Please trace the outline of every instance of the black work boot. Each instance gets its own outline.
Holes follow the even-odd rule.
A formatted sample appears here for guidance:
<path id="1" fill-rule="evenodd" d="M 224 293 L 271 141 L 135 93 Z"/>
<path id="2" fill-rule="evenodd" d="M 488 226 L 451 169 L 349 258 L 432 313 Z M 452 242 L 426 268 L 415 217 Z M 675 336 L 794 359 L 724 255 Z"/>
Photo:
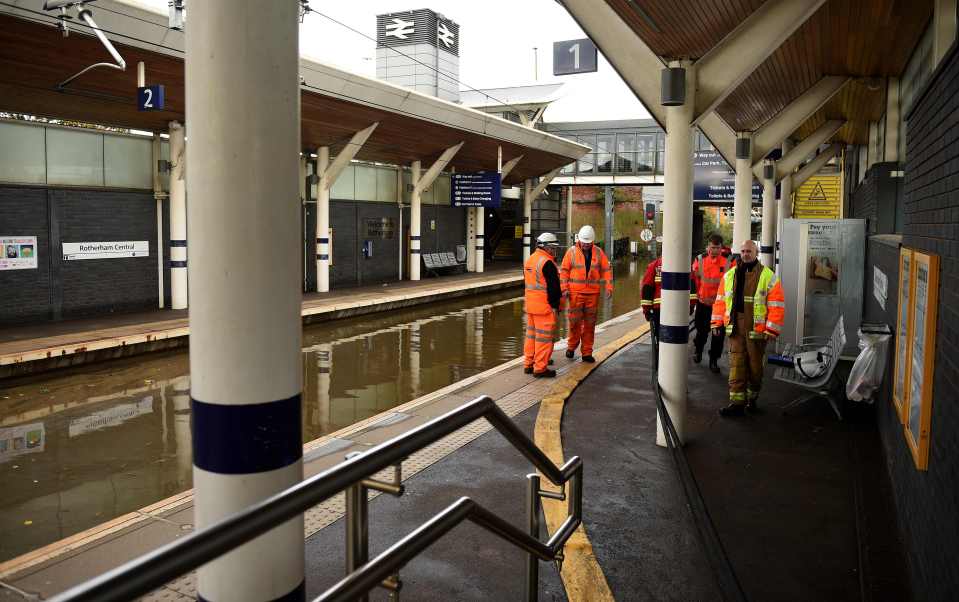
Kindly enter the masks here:
<path id="1" fill-rule="evenodd" d="M 567 358 L 572 359 L 574 356 L 574 350 L 568 349 L 565 352 L 566 359 Z"/>
<path id="2" fill-rule="evenodd" d="M 552 378 L 556 376 L 556 371 L 551 369 L 547 369 L 541 372 L 533 372 L 533 376 L 537 378 Z"/>
<path id="3" fill-rule="evenodd" d="M 709 367 L 710 371 L 716 374 L 720 374 L 720 369 L 718 365 L 718 361 L 717 359 L 713 359 L 711 358 L 709 363 Z"/>
<path id="4" fill-rule="evenodd" d="M 703 354 L 704 353 L 700 350 L 696 350 L 694 353 L 693 361 L 697 364 L 701 363 Z"/>
<path id="5" fill-rule="evenodd" d="M 583 362 L 589 363 L 593 363 L 595 362 L 595 358 L 591 355 L 583 355 L 581 359 L 582 359 Z"/>
<path id="6" fill-rule="evenodd" d="M 749 412 L 754 414 L 760 412 L 757 402 L 759 397 L 747 400 L 745 408 Z"/>
<path id="7" fill-rule="evenodd" d="M 554 360 L 553 359 L 549 359 L 548 364 L 548 365 L 552 365 L 554 364 Z"/>
<path id="8" fill-rule="evenodd" d="M 745 410 L 743 404 L 734 404 L 732 403 L 719 410 L 719 414 L 724 417 L 740 417 L 745 415 Z"/>
<path id="9" fill-rule="evenodd" d="M 525 367 L 524 368 L 524 373 L 527 374 L 532 374 L 533 372 L 533 366 L 527 366 Z"/>

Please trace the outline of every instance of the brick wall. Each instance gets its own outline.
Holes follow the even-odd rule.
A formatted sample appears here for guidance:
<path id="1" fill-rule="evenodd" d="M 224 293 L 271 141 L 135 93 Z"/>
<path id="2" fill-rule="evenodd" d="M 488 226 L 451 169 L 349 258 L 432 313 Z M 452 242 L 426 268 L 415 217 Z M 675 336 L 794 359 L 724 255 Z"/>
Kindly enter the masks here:
<path id="1" fill-rule="evenodd" d="M 956 45 L 943 60 L 908 117 L 904 189 L 904 245 L 940 255 L 941 265 L 929 466 L 928 472 L 916 471 L 902 433 L 902 428 L 888 403 L 881 404 L 879 418 L 881 430 L 916 597 L 923 600 L 954 600 L 959 587 L 959 567 L 954 554 L 959 536 L 959 383 L 959 53 Z"/>
<path id="2" fill-rule="evenodd" d="M 867 224 L 866 235 L 876 234 L 877 201 L 878 189 L 877 178 L 867 176 L 854 190 L 850 196 L 851 212 L 849 217 L 867 220 Z"/>
<path id="3" fill-rule="evenodd" d="M 46 190 L 38 188 L 0 187 L 0 236 L 37 236 L 36 256 L 38 261 L 38 269 L 6 270 L 0 271 L 0 324 L 41 321 L 48 318 L 52 313 L 50 245 L 48 226 L 48 206 Z"/>

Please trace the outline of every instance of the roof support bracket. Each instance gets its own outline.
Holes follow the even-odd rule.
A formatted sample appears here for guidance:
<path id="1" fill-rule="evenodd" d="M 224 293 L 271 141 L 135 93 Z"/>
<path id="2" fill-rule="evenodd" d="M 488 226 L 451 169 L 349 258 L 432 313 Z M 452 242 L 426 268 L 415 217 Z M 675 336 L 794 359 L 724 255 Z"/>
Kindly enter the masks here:
<path id="1" fill-rule="evenodd" d="M 376 122 L 353 135 L 351 139 L 326 169 L 320 175 L 322 179 L 322 184 L 327 188 L 331 188 L 343 170 L 356 155 L 377 127 L 379 122 Z"/>
<path id="2" fill-rule="evenodd" d="M 413 196 L 418 195 L 431 186 L 435 179 L 448 164 L 465 143 L 461 142 L 454 146 L 447 148 L 433 164 L 426 170 L 415 184 L 412 193 Z"/>
<path id="3" fill-rule="evenodd" d="M 776 115 L 760 127 L 753 135 L 753 149 L 752 158 L 754 162 L 754 170 L 758 171 L 762 159 L 771 151 L 776 148 L 808 119 L 812 116 L 841 90 L 850 78 L 843 76 L 825 76 L 804 92 Z"/>
<path id="4" fill-rule="evenodd" d="M 519 162 L 523 157 L 523 155 L 519 155 L 503 164 L 500 173 L 501 177 L 501 181 L 504 181 L 513 169 Z"/>
<path id="5" fill-rule="evenodd" d="M 815 152 L 820 146 L 828 141 L 847 122 L 844 120 L 830 120 L 825 123 L 814 132 L 800 142 L 776 163 L 776 171 L 775 178 L 777 182 L 793 172 L 804 160 Z M 762 169 L 762 162 L 758 168 Z"/>
<path id="6" fill-rule="evenodd" d="M 532 189 L 530 193 L 530 200 L 536 199 L 546 188 L 554 178 L 558 175 L 562 168 L 556 168 L 540 178 L 539 182 Z"/>
<path id="7" fill-rule="evenodd" d="M 725 98 L 730 94 L 805 22 L 824 4 L 826 0 L 768 0 L 704 56 L 696 62 L 698 74 L 698 83 L 696 94 L 694 125 L 698 125 L 705 116 L 714 111 Z"/>
<path id="8" fill-rule="evenodd" d="M 822 152 L 817 155 L 797 172 L 792 175 L 792 190 L 795 192 L 811 177 L 819 172 L 826 163 L 841 152 L 842 146 L 839 142 L 832 144 Z"/>
<path id="9" fill-rule="evenodd" d="M 100 67 L 110 68 L 125 71 L 126 63 L 112 43 L 105 35 L 92 18 L 92 12 L 81 4 L 78 11 L 78 15 L 93 31 L 96 36 L 113 58 L 116 63 L 105 63 L 107 62 L 96 63 L 85 68 L 79 72 L 58 84 L 57 89 L 62 90 L 74 80 L 91 70 Z"/>

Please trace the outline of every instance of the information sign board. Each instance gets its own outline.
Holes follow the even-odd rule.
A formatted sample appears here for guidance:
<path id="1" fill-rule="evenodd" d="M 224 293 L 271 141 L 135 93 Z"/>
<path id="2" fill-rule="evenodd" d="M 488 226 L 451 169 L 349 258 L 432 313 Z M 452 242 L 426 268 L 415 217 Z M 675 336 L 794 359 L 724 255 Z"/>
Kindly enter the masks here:
<path id="1" fill-rule="evenodd" d="M 451 175 L 451 206 L 456 207 L 486 207 L 499 208 L 501 203 L 501 177 L 499 172 L 491 171 L 483 171 L 472 173 L 455 173 Z"/>
<path id="2" fill-rule="evenodd" d="M 114 241 L 112 242 L 86 242 L 62 243 L 62 250 L 63 260 L 103 259 L 108 258 L 149 257 L 149 241 Z"/>
<path id="3" fill-rule="evenodd" d="M 157 111 L 164 110 L 165 102 L 165 89 L 163 85 L 157 85 L 138 87 L 137 92 L 137 103 L 139 111 Z"/>
<path id="4" fill-rule="evenodd" d="M 702 202 L 723 201 L 735 201 L 735 173 L 717 151 L 695 151 L 693 163 L 694 179 L 694 201 Z M 762 196 L 762 187 L 755 178 L 752 179 L 752 199 L 754 203 L 761 202 Z"/>

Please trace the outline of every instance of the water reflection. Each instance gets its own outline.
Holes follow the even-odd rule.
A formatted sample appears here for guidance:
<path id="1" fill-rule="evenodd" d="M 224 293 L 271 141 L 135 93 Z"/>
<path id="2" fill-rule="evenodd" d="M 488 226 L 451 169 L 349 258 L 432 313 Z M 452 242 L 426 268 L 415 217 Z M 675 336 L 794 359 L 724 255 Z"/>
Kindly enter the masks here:
<path id="1" fill-rule="evenodd" d="M 58 374 L 43 381 L 0 390 L 0 528 L 0 562 L 191 488 L 192 474 L 188 353 L 183 351 L 127 359 Z M 303 331 L 303 438 L 307 442 L 522 355 L 523 333 L 522 299 L 515 290 L 467 299 L 468 308 L 460 301 L 311 326 Z M 617 281 L 615 296 L 600 305 L 600 321 L 639 307 L 639 280 L 645 266 L 623 261 L 615 266 Z"/>

